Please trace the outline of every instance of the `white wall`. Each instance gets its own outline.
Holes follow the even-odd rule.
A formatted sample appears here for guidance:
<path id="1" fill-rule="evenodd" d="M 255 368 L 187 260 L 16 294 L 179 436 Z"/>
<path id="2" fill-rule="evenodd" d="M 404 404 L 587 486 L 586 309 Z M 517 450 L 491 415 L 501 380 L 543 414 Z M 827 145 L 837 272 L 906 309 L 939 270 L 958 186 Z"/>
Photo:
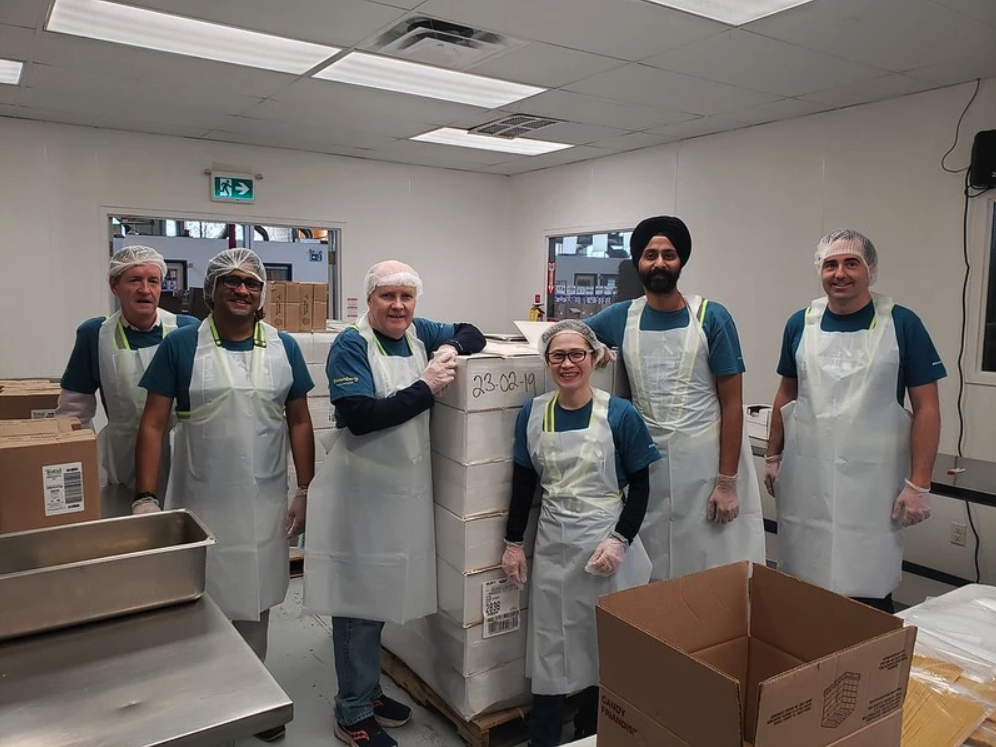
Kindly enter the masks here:
<path id="1" fill-rule="evenodd" d="M 288 151 L 0 118 L 0 377 L 60 375 L 72 344 L 75 326 L 85 318 L 106 313 L 111 306 L 106 284 L 106 265 L 109 249 L 107 214 L 144 214 L 156 217 L 214 219 L 342 228 L 343 297 L 362 296 L 363 274 L 372 262 L 394 257 L 410 262 L 422 274 L 426 290 L 417 310 L 425 317 L 472 322 L 487 329 L 507 327 L 508 305 L 502 292 L 482 292 L 482 287 L 502 289 L 508 284 L 508 178 Z M 208 199 L 206 168 L 264 174 L 255 204 L 248 206 L 214 204 Z"/>
<path id="2" fill-rule="evenodd" d="M 725 303 L 738 323 L 747 362 L 745 401 L 770 402 L 777 385 L 776 364 L 786 317 L 821 293 L 812 257 L 816 242 L 828 230 L 846 225 L 868 233 L 879 249 L 881 269 L 877 291 L 886 292 L 921 315 L 950 373 L 940 386 L 943 419 L 941 451 L 954 452 L 957 438 L 957 359 L 961 325 L 963 176 L 943 173 L 938 162 L 953 141 L 955 125 L 975 85 L 971 84 L 669 145 L 513 177 L 513 244 L 520 248 L 518 273 L 529 287 L 542 285 L 547 236 L 627 227 L 652 214 L 678 214 L 690 225 L 694 249 L 679 286 Z M 907 532 L 907 560 L 973 579 L 972 538 L 965 549 L 949 544 L 951 521 L 966 522 L 965 503 L 937 498 L 933 520 Z M 996 377 L 973 377 L 966 390 L 966 456 L 996 461 Z M 976 324 L 982 308 L 991 203 L 978 199 L 970 207 L 970 252 L 975 270 L 970 295 L 968 368 L 974 367 Z M 962 125 L 960 144 L 948 158 L 948 166 L 967 166 L 974 132 L 996 127 L 996 80 L 986 80 Z M 973 507 L 982 536 L 982 578 L 996 583 L 996 509 Z M 527 288 L 509 294 L 513 309 L 526 303 Z"/>

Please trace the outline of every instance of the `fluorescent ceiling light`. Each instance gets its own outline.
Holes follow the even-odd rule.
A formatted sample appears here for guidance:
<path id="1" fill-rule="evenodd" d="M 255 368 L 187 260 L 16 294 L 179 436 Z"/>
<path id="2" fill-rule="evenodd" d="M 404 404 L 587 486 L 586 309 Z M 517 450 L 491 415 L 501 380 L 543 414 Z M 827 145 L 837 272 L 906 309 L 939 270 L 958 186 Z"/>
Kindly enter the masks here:
<path id="1" fill-rule="evenodd" d="M 302 74 L 341 51 L 339 48 L 284 38 L 100 0 L 56 0 L 46 30 L 154 50 L 287 73 Z"/>
<path id="2" fill-rule="evenodd" d="M 472 133 L 460 129 L 445 127 L 416 136 L 409 139 L 416 141 L 510 153 L 533 156 L 557 151 L 574 147 L 574 145 L 523 138 L 508 139 Z"/>
<path id="3" fill-rule="evenodd" d="M 390 58 L 356 52 L 347 55 L 314 75 L 318 78 L 465 104 L 491 109 L 541 93 L 547 89 Z"/>
<path id="4" fill-rule="evenodd" d="M 732 25 L 739 26 L 813 1 L 811 0 L 649 0 L 654 3 Z"/>
<path id="5" fill-rule="evenodd" d="M 23 66 L 22 62 L 3 59 L 0 59 L 0 84 L 18 85 L 22 74 Z"/>

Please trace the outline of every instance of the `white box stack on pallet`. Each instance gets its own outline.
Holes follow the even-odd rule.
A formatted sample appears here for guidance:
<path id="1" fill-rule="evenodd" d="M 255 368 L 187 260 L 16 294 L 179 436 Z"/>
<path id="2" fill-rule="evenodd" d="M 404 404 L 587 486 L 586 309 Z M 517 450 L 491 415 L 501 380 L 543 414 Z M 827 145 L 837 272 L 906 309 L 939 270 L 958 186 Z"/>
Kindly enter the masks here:
<path id="1" fill-rule="evenodd" d="M 525 674 L 528 589 L 518 590 L 506 580 L 500 566 L 511 489 L 514 423 L 524 401 L 546 390 L 545 364 L 535 350 L 521 345 L 489 341 L 484 353 L 460 358 L 456 379 L 437 400 L 432 412 L 431 428 L 436 532 L 438 614 L 403 626 L 387 625 L 382 643 L 411 668 L 465 719 L 498 709 L 531 702 L 530 686 Z M 526 538 L 526 553 L 531 557 L 539 508 L 533 509 Z"/>
<path id="2" fill-rule="evenodd" d="M 299 332 L 289 333 L 299 344 L 307 367 L 315 386 L 308 395 L 308 404 L 315 436 L 315 452 L 316 470 L 325 459 L 326 453 L 320 441 L 334 426 L 334 409 L 329 400 L 329 384 L 325 369 L 326 362 L 331 345 L 338 332 L 327 332 Z M 293 460 L 289 455 L 288 462 L 288 485 L 291 490 L 296 489 L 297 481 Z"/>

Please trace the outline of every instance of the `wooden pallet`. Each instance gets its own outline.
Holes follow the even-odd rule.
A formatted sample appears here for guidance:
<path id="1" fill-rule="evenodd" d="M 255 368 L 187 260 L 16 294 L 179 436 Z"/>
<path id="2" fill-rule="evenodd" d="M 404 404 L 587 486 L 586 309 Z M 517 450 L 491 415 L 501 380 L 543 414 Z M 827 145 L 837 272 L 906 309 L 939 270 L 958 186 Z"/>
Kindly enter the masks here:
<path id="1" fill-rule="evenodd" d="M 527 706 L 506 709 L 466 720 L 457 713 L 427 684 L 394 654 L 382 648 L 382 670 L 418 704 L 435 710 L 452 723 L 461 738 L 471 747 L 511 747 L 527 742 L 527 729 L 524 717 L 531 707 Z"/>
<path id="2" fill-rule="evenodd" d="M 290 577 L 294 578 L 303 576 L 304 556 L 304 550 L 297 548 L 289 548 L 289 561 Z"/>

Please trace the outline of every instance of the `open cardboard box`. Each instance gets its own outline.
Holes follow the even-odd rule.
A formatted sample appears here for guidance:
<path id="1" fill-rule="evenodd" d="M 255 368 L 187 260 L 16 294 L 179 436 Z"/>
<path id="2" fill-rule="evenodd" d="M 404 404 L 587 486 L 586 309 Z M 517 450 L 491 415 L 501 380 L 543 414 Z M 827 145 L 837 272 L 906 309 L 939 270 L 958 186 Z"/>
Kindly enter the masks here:
<path id="1" fill-rule="evenodd" d="M 829 747 L 898 747 L 901 737 L 902 713 L 917 630 L 897 618 L 763 566 L 743 562 L 603 596 L 597 607 L 601 695 L 598 747 Z"/>

